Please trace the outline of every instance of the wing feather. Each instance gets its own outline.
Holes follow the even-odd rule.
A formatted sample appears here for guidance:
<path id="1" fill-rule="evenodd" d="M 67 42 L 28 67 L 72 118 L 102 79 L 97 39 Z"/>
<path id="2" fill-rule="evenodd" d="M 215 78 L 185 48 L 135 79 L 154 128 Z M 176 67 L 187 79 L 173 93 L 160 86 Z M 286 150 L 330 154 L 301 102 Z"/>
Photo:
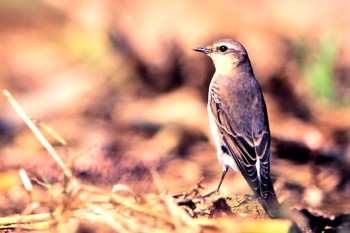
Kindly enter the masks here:
<path id="1" fill-rule="evenodd" d="M 269 176 L 270 144 L 270 139 L 268 130 L 268 126 L 263 132 L 254 136 L 250 133 L 255 129 L 251 129 L 252 131 L 243 131 L 233 127 L 236 125 L 225 111 L 220 100 L 216 94 L 217 92 L 216 88 L 211 91 L 212 96 L 209 99 L 209 106 L 218 128 L 222 135 L 222 139 L 223 143 L 233 158 L 242 174 L 256 195 L 263 195 L 269 188 Z M 259 172 L 256 165 L 259 161 Z"/>

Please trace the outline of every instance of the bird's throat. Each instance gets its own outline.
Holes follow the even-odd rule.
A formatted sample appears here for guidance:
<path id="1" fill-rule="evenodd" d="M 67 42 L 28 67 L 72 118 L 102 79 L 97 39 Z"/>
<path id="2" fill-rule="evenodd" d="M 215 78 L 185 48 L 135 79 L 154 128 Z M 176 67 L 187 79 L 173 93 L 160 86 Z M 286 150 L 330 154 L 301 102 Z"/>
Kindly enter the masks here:
<path id="1" fill-rule="evenodd" d="M 212 58 L 215 66 L 216 74 L 219 75 L 228 75 L 232 73 L 232 69 L 233 71 L 236 67 L 238 63 L 238 61 L 233 59 L 229 56 L 217 56 L 213 55 L 211 56 Z"/>

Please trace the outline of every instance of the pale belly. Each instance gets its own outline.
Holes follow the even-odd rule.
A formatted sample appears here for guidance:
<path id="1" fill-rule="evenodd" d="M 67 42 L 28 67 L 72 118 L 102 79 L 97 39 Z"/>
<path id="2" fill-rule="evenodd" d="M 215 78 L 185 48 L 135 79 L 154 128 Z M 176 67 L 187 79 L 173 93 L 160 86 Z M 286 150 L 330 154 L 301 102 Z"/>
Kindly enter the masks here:
<path id="1" fill-rule="evenodd" d="M 235 171 L 238 171 L 238 168 L 232 156 L 222 151 L 221 147 L 223 144 L 222 140 L 222 136 L 218 128 L 212 113 L 208 106 L 209 121 L 211 132 L 213 139 L 217 149 L 217 154 L 219 162 L 222 164 L 223 170 L 227 167 L 229 167 Z"/>

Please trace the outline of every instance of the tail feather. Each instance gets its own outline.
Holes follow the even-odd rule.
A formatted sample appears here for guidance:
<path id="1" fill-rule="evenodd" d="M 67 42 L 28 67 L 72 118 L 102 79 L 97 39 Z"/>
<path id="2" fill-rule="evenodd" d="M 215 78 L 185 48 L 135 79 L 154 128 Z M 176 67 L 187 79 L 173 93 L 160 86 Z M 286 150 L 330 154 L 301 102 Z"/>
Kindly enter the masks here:
<path id="1" fill-rule="evenodd" d="M 276 218 L 280 217 L 280 205 L 277 198 L 275 193 L 270 193 L 269 191 L 265 197 L 261 196 L 257 197 L 259 202 L 262 206 L 267 214 L 272 218 Z"/>
<path id="2" fill-rule="evenodd" d="M 254 187 L 249 180 L 247 180 L 250 187 L 265 211 L 268 215 L 268 216 L 272 218 L 276 218 L 280 217 L 280 204 L 276 195 L 275 192 L 272 182 L 271 178 L 268 175 L 266 182 L 267 186 L 262 186 L 261 182 L 259 187 L 255 189 L 252 187 Z"/>

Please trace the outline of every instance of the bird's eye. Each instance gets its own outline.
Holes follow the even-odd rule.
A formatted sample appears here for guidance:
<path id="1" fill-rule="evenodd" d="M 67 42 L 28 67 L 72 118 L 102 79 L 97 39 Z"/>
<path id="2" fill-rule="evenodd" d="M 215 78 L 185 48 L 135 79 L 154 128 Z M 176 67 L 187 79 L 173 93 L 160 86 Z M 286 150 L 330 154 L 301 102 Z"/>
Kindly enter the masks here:
<path id="1" fill-rule="evenodd" d="M 219 47 L 219 51 L 222 52 L 226 52 L 228 49 L 228 47 L 224 45 L 223 45 Z"/>

